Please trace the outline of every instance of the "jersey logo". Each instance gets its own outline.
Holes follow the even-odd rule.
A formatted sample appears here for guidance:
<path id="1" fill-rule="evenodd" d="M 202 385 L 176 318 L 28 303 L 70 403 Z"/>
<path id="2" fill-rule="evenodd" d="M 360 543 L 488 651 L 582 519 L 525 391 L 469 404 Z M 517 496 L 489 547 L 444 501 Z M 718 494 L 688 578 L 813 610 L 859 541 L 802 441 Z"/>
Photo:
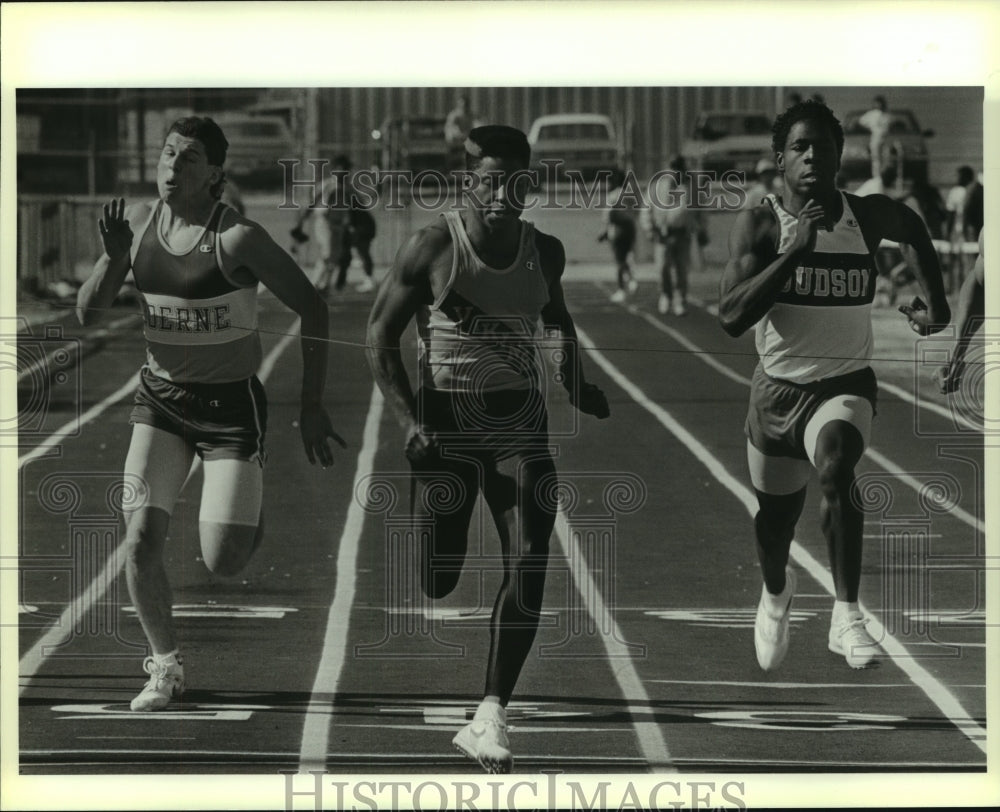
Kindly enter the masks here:
<path id="1" fill-rule="evenodd" d="M 530 260 L 528 260 L 525 264 L 527 269 L 531 271 L 533 271 L 537 270 L 537 268 L 534 262 Z"/>
<path id="2" fill-rule="evenodd" d="M 199 251 L 202 253 L 210 253 L 214 250 L 214 246 L 210 244 L 199 244 Z"/>
<path id="3" fill-rule="evenodd" d="M 847 226 L 852 228 L 856 228 L 859 226 L 858 225 L 857 221 L 852 218 L 847 218 L 846 223 Z"/>
<path id="4" fill-rule="evenodd" d="M 209 400 L 209 405 L 214 408 L 217 408 L 221 406 L 221 401 L 217 400 L 211 400 L 210 402 Z"/>

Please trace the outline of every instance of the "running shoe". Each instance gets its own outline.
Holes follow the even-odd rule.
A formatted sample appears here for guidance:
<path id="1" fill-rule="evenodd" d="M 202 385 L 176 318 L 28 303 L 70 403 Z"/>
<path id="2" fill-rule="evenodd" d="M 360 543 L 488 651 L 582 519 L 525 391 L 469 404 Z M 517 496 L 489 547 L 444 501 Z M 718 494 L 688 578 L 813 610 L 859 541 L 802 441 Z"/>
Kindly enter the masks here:
<path id="1" fill-rule="evenodd" d="M 670 304 L 670 299 L 664 293 L 659 296 L 657 308 L 660 314 L 666 314 L 669 312 Z"/>
<path id="2" fill-rule="evenodd" d="M 673 314 L 680 317 L 686 315 L 687 311 L 686 304 L 683 298 L 679 297 L 675 297 L 673 304 Z"/>
<path id="3" fill-rule="evenodd" d="M 374 282 L 370 277 L 366 277 L 363 281 L 358 284 L 356 288 L 357 292 L 364 293 L 370 292 L 374 290 L 376 286 Z"/>
<path id="4" fill-rule="evenodd" d="M 488 774 L 510 774 L 513 767 L 513 759 L 506 731 L 506 726 L 497 721 L 486 719 L 475 719 L 460 730 L 452 740 L 455 748 L 480 764 Z"/>
<path id="5" fill-rule="evenodd" d="M 623 303 L 626 299 L 626 291 L 623 289 L 618 289 L 610 296 L 610 301 L 614 303 Z"/>
<path id="6" fill-rule="evenodd" d="M 787 652 L 789 643 L 789 623 L 791 606 L 796 588 L 796 574 L 789 566 L 786 570 L 786 585 L 783 594 L 787 594 L 787 601 L 783 610 L 779 610 L 777 614 L 773 614 L 765 594 L 766 586 L 762 586 L 762 594 L 757 610 L 754 631 L 754 640 L 757 659 L 761 668 L 766 671 L 774 670 L 781 664 Z"/>
<path id="7" fill-rule="evenodd" d="M 141 693 L 130 702 L 131 711 L 153 711 L 160 710 L 166 707 L 171 698 L 179 697 L 184 692 L 184 672 L 181 663 L 169 664 L 158 663 L 153 657 L 147 657 L 144 662 L 143 667 L 150 678 Z"/>
<path id="8" fill-rule="evenodd" d="M 635 294 L 639 288 L 639 284 L 635 278 L 630 275 L 627 284 L 627 288 L 628 294 Z"/>
<path id="9" fill-rule="evenodd" d="M 865 628 L 868 621 L 859 611 L 847 615 L 841 619 L 833 618 L 829 634 L 829 650 L 837 654 L 843 655 L 850 666 L 855 669 L 865 668 L 873 659 L 878 651 L 878 645 Z"/>

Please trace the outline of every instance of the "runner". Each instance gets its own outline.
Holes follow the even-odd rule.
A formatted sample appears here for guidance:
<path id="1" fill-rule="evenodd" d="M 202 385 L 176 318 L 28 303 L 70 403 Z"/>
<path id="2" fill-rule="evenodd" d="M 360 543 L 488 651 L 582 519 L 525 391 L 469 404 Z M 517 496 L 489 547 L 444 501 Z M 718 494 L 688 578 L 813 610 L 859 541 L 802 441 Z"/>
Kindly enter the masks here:
<path id="1" fill-rule="evenodd" d="M 755 646 L 759 664 L 765 671 L 779 667 L 787 651 L 790 607 L 795 590 L 795 571 L 787 564 L 795 526 L 803 508 L 812 465 L 817 470 L 822 493 L 821 514 L 836 592 L 828 645 L 854 668 L 866 667 L 878 651 L 857 604 L 861 572 L 863 520 L 853 472 L 866 447 L 875 410 L 877 384 L 870 363 L 873 348 L 871 312 L 876 276 L 873 256 L 882 239 L 908 244 L 912 268 L 930 304 L 918 300 L 899 308 L 921 336 L 940 331 L 951 317 L 935 249 L 920 216 L 904 205 L 881 194 L 862 198 L 839 191 L 835 184 L 844 140 L 841 125 L 827 106 L 810 100 L 787 109 L 774 123 L 772 145 L 785 188 L 783 196 L 768 195 L 765 205 L 739 213 L 730 239 L 731 258 L 721 279 L 719 317 L 726 332 L 737 337 L 754 326 L 760 362 L 754 376 L 746 425 L 750 474 L 760 507 L 755 519 L 757 549 L 764 582 L 755 625 Z"/>
<path id="2" fill-rule="evenodd" d="M 483 492 L 500 537 L 505 574 L 494 605 L 484 697 L 472 721 L 457 733 L 452 743 L 491 773 L 509 773 L 514 765 L 506 730 L 506 707 L 536 635 L 556 506 L 543 493 L 551 491 L 555 476 L 537 348 L 540 322 L 560 330 L 567 343 L 560 379 L 578 410 L 604 419 L 610 412 L 602 391 L 584 381 L 576 351 L 574 326 L 565 304 L 560 282 L 566 259 L 562 243 L 521 220 L 530 154 L 525 134 L 507 126 L 493 125 L 472 129 L 465 145 L 467 166 L 476 182 L 470 207 L 449 213 L 413 235 L 400 251 L 377 296 L 368 328 L 369 360 L 376 379 L 406 434 L 405 451 L 416 480 L 415 509 L 418 519 L 433 523 L 433 531 L 423 550 L 422 587 L 431 598 L 443 598 L 457 586 L 467 548 L 470 517 L 479 491 Z M 421 387 L 414 396 L 399 349 L 400 337 L 415 316 L 421 348 Z M 454 492 L 452 503 L 443 505 L 432 493 Z"/>
<path id="3" fill-rule="evenodd" d="M 159 200 L 126 206 L 123 198 L 106 204 L 99 225 L 104 251 L 78 295 L 77 314 L 84 325 L 110 306 L 131 269 L 142 300 L 147 355 L 130 420 L 134 427 L 125 465 L 126 580 L 133 603 L 153 653 L 143 664 L 151 679 L 131 704 L 132 711 L 158 711 L 185 690 L 183 662 L 173 625 L 171 592 L 162 558 L 171 514 L 196 453 L 204 463 L 204 481 L 199 515 L 202 558 L 213 573 L 232 577 L 244 567 L 262 539 L 261 507 L 267 409 L 264 389 L 255 374 L 262 357 L 257 325 L 257 287 L 261 282 L 302 318 L 303 379 L 300 429 L 307 457 L 325 468 L 333 463 L 328 437 L 343 445 L 321 403 L 326 376 L 328 327 L 326 306 L 296 264 L 258 225 L 221 203 L 227 142 L 220 127 L 209 118 L 189 117 L 176 121 L 168 132 L 156 170 Z M 134 236 L 130 224 L 140 224 Z"/>

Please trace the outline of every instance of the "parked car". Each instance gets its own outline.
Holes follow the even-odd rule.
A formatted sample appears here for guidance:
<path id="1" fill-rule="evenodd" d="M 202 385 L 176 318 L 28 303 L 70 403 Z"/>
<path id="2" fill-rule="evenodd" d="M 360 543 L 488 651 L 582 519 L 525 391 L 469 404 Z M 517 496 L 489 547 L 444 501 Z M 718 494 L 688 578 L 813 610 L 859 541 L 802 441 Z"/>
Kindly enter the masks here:
<path id="1" fill-rule="evenodd" d="M 925 140 L 934 136 L 934 130 L 921 130 L 913 111 L 906 109 L 890 110 L 891 119 L 884 147 L 883 161 L 897 161 L 902 157 L 904 177 L 926 181 L 928 173 L 928 153 Z M 841 165 L 841 176 L 844 181 L 868 179 L 871 174 L 870 132 L 858 122 L 865 110 L 849 112 L 844 118 L 842 124 L 846 136 Z"/>
<path id="2" fill-rule="evenodd" d="M 297 158 L 297 152 L 292 133 L 285 120 L 279 116 L 223 112 L 211 115 L 222 129 L 229 143 L 225 166 L 227 174 L 241 178 L 245 182 L 283 177 L 283 169 L 278 163 L 279 159 Z"/>
<path id="3" fill-rule="evenodd" d="M 449 149 L 444 136 L 445 116 L 414 115 L 391 117 L 382 122 L 381 126 L 372 132 L 375 166 L 381 170 L 402 170 L 417 173 L 429 170 L 447 174 L 449 168 Z"/>
<path id="4" fill-rule="evenodd" d="M 566 113 L 541 116 L 533 122 L 526 136 L 532 149 L 532 168 L 538 170 L 540 180 L 545 181 L 546 173 L 541 161 L 554 159 L 560 161 L 556 177 L 563 177 L 567 169 L 578 170 L 585 180 L 592 180 L 601 170 L 614 171 L 623 168 L 623 154 L 612 120 L 607 115 L 587 113 Z"/>
<path id="5" fill-rule="evenodd" d="M 704 170 L 719 173 L 734 170 L 752 174 L 759 160 L 773 157 L 771 146 L 771 118 L 763 111 L 745 110 L 741 111 L 704 111 L 698 116 L 692 136 L 682 144 L 681 153 L 689 170 Z"/>

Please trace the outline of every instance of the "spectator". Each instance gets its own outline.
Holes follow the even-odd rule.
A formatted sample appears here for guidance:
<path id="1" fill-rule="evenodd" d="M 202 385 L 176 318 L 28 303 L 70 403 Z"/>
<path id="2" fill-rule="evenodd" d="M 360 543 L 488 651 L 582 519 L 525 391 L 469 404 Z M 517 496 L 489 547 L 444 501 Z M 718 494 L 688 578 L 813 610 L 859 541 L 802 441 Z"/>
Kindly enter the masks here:
<path id="1" fill-rule="evenodd" d="M 860 185 L 855 192 L 856 196 L 863 197 L 874 194 L 882 194 L 890 196 L 895 196 L 898 190 L 897 185 L 898 174 L 895 166 L 891 164 L 881 168 L 879 174 L 867 180 Z"/>
<path id="2" fill-rule="evenodd" d="M 879 176 L 882 164 L 882 154 L 891 119 L 888 109 L 888 104 L 885 96 L 879 95 L 874 97 L 874 107 L 861 116 L 858 123 L 870 132 L 871 175 L 874 179 Z"/>
<path id="3" fill-rule="evenodd" d="M 688 192 L 688 177 L 684 158 L 678 154 L 671 159 L 668 172 L 657 173 L 650 186 L 648 205 L 642 211 L 640 216 L 644 229 L 652 241 L 660 243 L 661 259 L 660 267 L 661 289 L 657 305 L 659 313 L 664 314 L 671 310 L 676 316 L 686 315 L 688 281 L 693 237 L 697 237 L 697 246 L 704 246 L 707 242 L 707 234 L 701 212 L 693 205 Z"/>

